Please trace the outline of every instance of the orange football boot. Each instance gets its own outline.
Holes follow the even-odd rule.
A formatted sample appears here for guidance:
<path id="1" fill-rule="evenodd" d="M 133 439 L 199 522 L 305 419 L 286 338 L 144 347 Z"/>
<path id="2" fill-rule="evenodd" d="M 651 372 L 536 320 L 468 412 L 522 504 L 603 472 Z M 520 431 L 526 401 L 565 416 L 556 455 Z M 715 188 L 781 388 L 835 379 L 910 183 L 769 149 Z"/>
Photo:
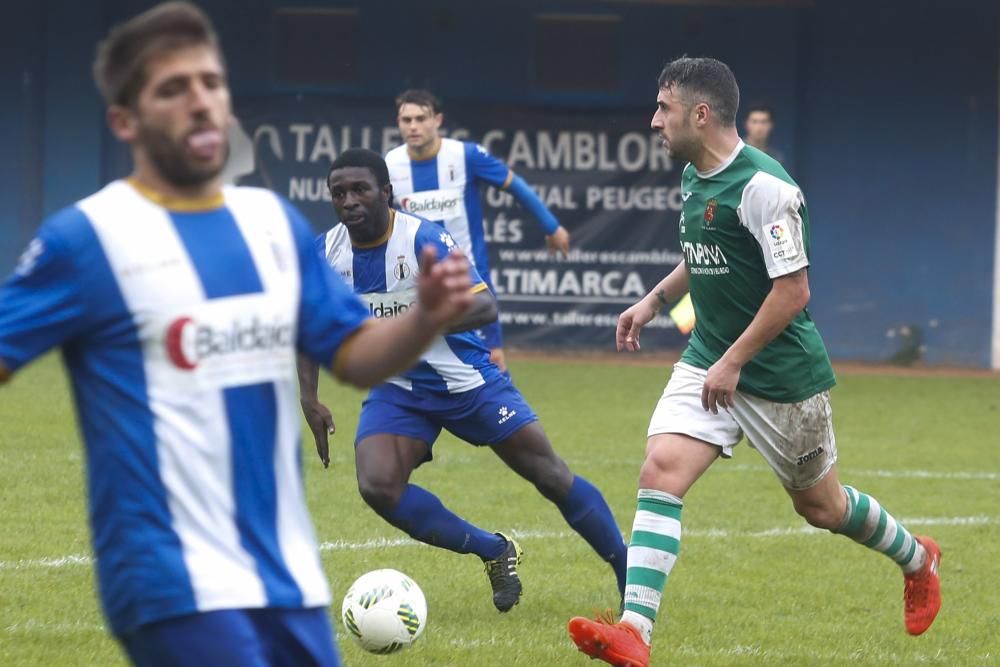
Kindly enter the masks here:
<path id="1" fill-rule="evenodd" d="M 602 660 L 615 667 L 649 667 L 650 647 L 644 642 L 638 630 L 629 624 L 620 622 L 615 623 L 609 618 L 600 618 L 593 620 L 581 617 L 574 617 L 569 621 L 568 628 L 570 636 L 581 652 L 593 658 Z"/>
<path id="2" fill-rule="evenodd" d="M 920 635 L 930 627 L 939 611 L 941 604 L 940 582 L 938 572 L 942 552 L 931 537 L 921 536 L 915 538 L 925 549 L 927 553 L 926 561 L 920 571 L 909 575 L 904 575 L 904 614 L 906 630 L 910 635 Z"/>

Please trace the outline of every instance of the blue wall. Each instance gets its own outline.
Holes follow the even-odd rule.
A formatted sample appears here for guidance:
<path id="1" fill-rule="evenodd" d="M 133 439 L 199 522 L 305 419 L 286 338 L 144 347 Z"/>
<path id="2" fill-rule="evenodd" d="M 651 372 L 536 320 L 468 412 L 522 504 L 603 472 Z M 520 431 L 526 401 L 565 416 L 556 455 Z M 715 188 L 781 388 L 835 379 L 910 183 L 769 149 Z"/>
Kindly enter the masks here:
<path id="1" fill-rule="evenodd" d="M 834 357 L 884 359 L 898 346 L 900 327 L 917 325 L 922 331 L 928 361 L 977 366 L 989 365 L 996 218 L 999 4 L 983 2 L 912 2 L 905 5 L 851 1 L 819 4 L 809 19 L 799 120 L 798 165 L 814 224 L 813 310 Z"/>
<path id="2" fill-rule="evenodd" d="M 758 9 L 651 5 L 597 1 L 513 0 L 499 14 L 495 4 L 439 0 L 431 4 L 375 0 L 347 3 L 245 1 L 238 4 L 215 0 L 202 3 L 215 19 L 226 49 L 236 101 L 291 93 L 383 100 L 391 123 L 390 98 L 403 87 L 426 84 L 448 101 L 544 107 L 652 110 L 656 73 L 664 60 L 683 53 L 720 57 L 734 67 L 745 100 L 768 99 L 779 113 L 774 143 L 784 151 L 806 194 L 813 222 L 813 312 L 835 357 L 884 360 L 900 348 L 900 327 L 919 326 L 930 362 L 982 366 L 989 364 L 996 201 L 1000 8 L 992 2 L 818 0 L 800 7 Z M 0 266 L 10 266 L 41 216 L 87 194 L 122 170 L 123 152 L 104 130 L 101 106 L 89 77 L 94 45 L 109 25 L 154 4 L 143 0 L 47 0 L 19 8 L 22 22 L 4 21 L 5 43 L 13 55 L 0 60 L 0 137 L 6 149 L 0 168 Z M 364 86 L 298 91 L 271 83 L 268 20 L 275 6 L 359 6 Z M 623 89 L 613 95 L 554 95 L 533 89 L 530 74 L 531 16 L 544 11 L 619 14 L 623 25 Z M 445 28 L 438 22 L 442 12 L 451 16 Z"/>
<path id="3" fill-rule="evenodd" d="M 0 142 L 4 155 L 0 160 L 0 265 L 0 273 L 6 274 L 14 259 L 27 242 L 41 214 L 42 177 L 41 172 L 42 128 L 43 52 L 35 42 L 44 31 L 43 12 L 39 4 L 23 7 L 20 21 L 0 21 L 0 41 L 4 46 L 4 57 L 0 58 Z"/>

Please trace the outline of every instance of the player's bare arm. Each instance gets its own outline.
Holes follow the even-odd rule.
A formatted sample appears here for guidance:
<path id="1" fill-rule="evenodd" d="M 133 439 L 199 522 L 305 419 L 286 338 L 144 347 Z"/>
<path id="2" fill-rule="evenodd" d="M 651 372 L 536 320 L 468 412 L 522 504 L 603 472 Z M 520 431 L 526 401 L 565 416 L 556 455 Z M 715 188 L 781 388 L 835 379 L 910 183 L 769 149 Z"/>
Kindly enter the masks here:
<path id="1" fill-rule="evenodd" d="M 641 328 L 655 317 L 662 307 L 682 297 L 688 291 L 688 276 L 685 263 L 682 261 L 647 295 L 620 315 L 616 330 L 616 350 L 634 352 L 640 350 L 639 337 Z"/>
<path id="2" fill-rule="evenodd" d="M 473 299 L 469 308 L 459 321 L 448 327 L 447 333 L 459 333 L 480 328 L 495 321 L 498 316 L 498 309 L 496 300 L 485 284 L 480 284 L 479 289 L 473 288 Z"/>
<path id="3" fill-rule="evenodd" d="M 334 373 L 340 380 L 361 388 L 369 388 L 412 366 L 433 340 L 467 311 L 473 301 L 468 260 L 459 252 L 454 252 L 441 261 L 435 262 L 436 252 L 434 246 L 426 246 L 421 254 L 421 267 L 417 287 L 418 296 L 417 304 L 401 317 L 382 320 L 362 327 L 342 345 L 334 364 Z"/>
<path id="4" fill-rule="evenodd" d="M 297 355 L 297 371 L 300 390 L 300 404 L 307 423 L 314 438 L 315 446 L 319 457 L 325 467 L 329 467 L 329 437 L 335 433 L 336 427 L 331 411 L 319 401 L 318 392 L 318 385 L 319 365 L 304 355 Z"/>
<path id="5" fill-rule="evenodd" d="M 807 268 L 802 268 L 790 274 L 776 278 L 772 282 L 772 288 L 756 315 L 749 325 L 722 357 L 708 371 L 702 393 L 702 404 L 705 409 L 717 414 L 719 407 L 731 407 L 742 367 L 789 325 L 808 303 L 810 296 Z"/>

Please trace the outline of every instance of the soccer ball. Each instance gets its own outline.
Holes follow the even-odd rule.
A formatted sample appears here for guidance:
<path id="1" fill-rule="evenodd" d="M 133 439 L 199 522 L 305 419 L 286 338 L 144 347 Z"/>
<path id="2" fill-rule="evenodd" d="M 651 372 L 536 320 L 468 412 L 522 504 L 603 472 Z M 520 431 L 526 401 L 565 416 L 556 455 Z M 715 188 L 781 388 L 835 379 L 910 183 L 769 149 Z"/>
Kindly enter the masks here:
<path id="1" fill-rule="evenodd" d="M 342 622 L 347 631 L 364 650 L 377 654 L 387 654 L 396 652 L 415 642 L 423 632 L 426 623 L 427 609 L 425 598 L 419 586 L 408 576 L 394 569 L 381 569 L 365 573 L 353 583 L 344 598 L 342 606 Z"/>

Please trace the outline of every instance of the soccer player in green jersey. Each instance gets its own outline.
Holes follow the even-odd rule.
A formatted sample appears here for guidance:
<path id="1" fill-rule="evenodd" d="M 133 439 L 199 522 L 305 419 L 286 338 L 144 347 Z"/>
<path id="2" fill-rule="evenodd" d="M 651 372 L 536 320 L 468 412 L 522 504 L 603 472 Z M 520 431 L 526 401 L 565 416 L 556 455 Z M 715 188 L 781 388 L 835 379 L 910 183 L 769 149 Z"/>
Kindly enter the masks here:
<path id="1" fill-rule="evenodd" d="M 836 468 L 837 455 L 828 390 L 836 383 L 825 347 L 808 311 L 809 217 L 802 192 L 777 161 L 741 141 L 734 126 L 740 91 L 728 66 L 709 58 L 681 58 L 667 64 L 658 78 L 659 90 L 652 126 L 660 135 L 672 158 L 688 162 L 682 176 L 683 208 L 678 227 L 685 260 L 640 301 L 621 314 L 615 335 L 618 351 L 638 351 L 641 329 L 665 306 L 691 291 L 697 323 L 651 418 L 628 557 L 627 583 L 622 618 L 618 623 L 576 617 L 569 622 L 569 633 L 582 652 L 617 666 L 645 667 L 649 661 L 651 635 L 666 581 L 679 553 L 683 496 L 720 456 L 727 457 L 744 435 L 775 472 L 798 513 L 813 526 L 844 535 L 895 560 L 904 572 L 904 616 L 907 632 L 916 635 L 928 629 L 940 608 L 939 549 L 931 538 L 913 536 L 872 497 L 840 482 Z"/>

